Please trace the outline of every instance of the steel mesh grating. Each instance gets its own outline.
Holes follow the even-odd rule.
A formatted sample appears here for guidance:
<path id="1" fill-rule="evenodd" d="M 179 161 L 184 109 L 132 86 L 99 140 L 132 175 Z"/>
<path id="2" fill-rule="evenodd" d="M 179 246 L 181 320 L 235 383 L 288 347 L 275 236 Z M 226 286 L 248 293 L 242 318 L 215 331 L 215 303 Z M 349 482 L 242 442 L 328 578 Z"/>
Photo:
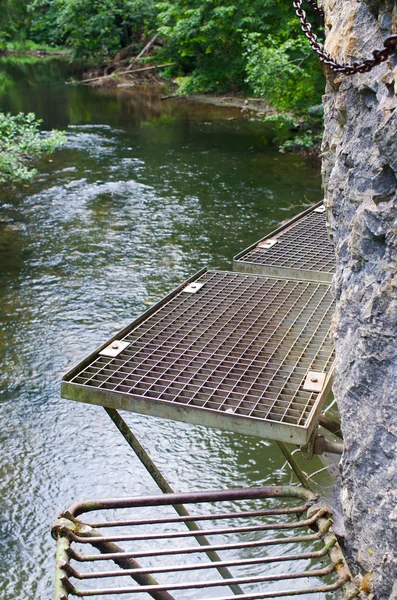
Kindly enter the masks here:
<path id="1" fill-rule="evenodd" d="M 347 599 L 355 597 L 357 592 L 332 528 L 332 516 L 329 507 L 318 504 L 315 494 L 296 487 L 268 487 L 223 491 L 215 491 L 85 502 L 72 507 L 60 516 L 53 529 L 57 544 L 56 600 L 66 600 L 69 596 L 88 597 L 105 597 L 152 598 L 159 600 L 211 599 L 218 596 L 223 600 L 286 597 L 300 595 L 328 599 L 330 593 L 341 589 Z M 183 506 L 184 515 L 176 516 L 172 508 L 178 511 Z M 82 521 L 79 515 L 88 512 L 88 520 Z"/>
<path id="2" fill-rule="evenodd" d="M 236 273 L 209 271 L 197 276 L 195 283 L 205 285 L 195 293 L 178 292 L 155 308 L 151 314 L 130 326 L 121 338 L 130 345 L 114 358 L 100 356 L 98 351 L 64 377 L 61 394 L 67 398 L 220 428 L 297 443 L 306 443 L 325 395 L 302 389 L 309 370 L 330 375 L 333 359 L 333 348 L 329 339 L 333 301 L 328 285 L 261 277 Z"/>
<path id="3" fill-rule="evenodd" d="M 330 282 L 335 269 L 334 247 L 329 237 L 326 225 L 326 212 L 315 212 L 319 207 L 305 213 L 275 232 L 241 253 L 234 258 L 234 270 L 249 272 L 273 276 L 282 276 L 317 281 Z M 275 244 L 268 248 L 262 246 L 266 240 L 276 240 Z"/>

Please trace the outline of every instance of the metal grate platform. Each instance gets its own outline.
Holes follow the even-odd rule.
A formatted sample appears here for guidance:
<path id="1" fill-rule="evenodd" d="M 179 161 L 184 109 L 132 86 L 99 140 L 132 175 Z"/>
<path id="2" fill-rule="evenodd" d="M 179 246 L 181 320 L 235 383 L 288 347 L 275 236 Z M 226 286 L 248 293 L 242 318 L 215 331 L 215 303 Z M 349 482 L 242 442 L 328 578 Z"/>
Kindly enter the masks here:
<path id="1" fill-rule="evenodd" d="M 320 282 L 331 282 L 335 267 L 334 247 L 330 239 L 326 226 L 326 216 L 323 204 L 319 204 L 299 215 L 294 219 L 239 254 L 234 259 L 234 270 L 271 276 L 285 277 Z"/>
<path id="2" fill-rule="evenodd" d="M 328 285 L 232 273 L 204 270 L 179 288 L 103 346 L 65 376 L 62 385 L 62 396 L 69 399 L 253 435 L 303 445 L 307 443 L 314 428 L 331 383 L 333 351 L 329 338 L 333 301 Z"/>
<path id="3" fill-rule="evenodd" d="M 67 600 L 68 596 L 87 597 L 117 597 L 130 594 L 128 598 L 152 598 L 156 600 L 195 599 L 248 600 L 296 596 L 323 598 L 354 598 L 358 593 L 332 528 L 332 515 L 329 507 L 317 504 L 317 497 L 312 493 L 297 487 L 269 487 L 245 489 L 177 494 L 85 502 L 72 507 L 60 516 L 53 529 L 53 535 L 57 542 L 56 600 Z M 183 516 L 175 516 L 173 509 L 186 505 L 193 508 Z M 75 517 L 88 512 L 91 518 L 83 522 Z"/>

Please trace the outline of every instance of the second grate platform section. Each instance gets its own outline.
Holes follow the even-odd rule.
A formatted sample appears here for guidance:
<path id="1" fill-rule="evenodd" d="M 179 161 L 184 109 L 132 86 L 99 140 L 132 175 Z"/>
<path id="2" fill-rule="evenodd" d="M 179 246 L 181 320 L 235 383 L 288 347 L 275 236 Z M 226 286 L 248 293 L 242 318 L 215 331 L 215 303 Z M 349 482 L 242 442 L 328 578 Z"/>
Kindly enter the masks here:
<path id="1" fill-rule="evenodd" d="M 93 353 L 64 377 L 62 385 L 62 397 L 85 402 L 282 441 L 305 445 L 314 429 L 331 384 L 333 353 L 329 333 L 334 304 L 328 284 L 267 277 L 248 274 L 203 270 L 181 286 Z"/>
<path id="2" fill-rule="evenodd" d="M 299 215 L 278 229 L 234 257 L 234 271 L 254 273 L 270 276 L 286 277 L 326 283 L 331 282 L 335 268 L 335 256 L 334 247 L 327 230 L 325 206 L 319 204 Z"/>

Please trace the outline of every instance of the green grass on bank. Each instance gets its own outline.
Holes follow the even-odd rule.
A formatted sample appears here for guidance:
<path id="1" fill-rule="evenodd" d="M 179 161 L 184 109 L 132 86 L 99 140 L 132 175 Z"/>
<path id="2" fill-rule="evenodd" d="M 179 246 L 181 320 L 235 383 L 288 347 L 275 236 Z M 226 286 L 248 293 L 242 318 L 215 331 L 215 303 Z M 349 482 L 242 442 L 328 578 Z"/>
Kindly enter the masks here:
<path id="1" fill-rule="evenodd" d="M 19 53 L 23 54 L 34 53 L 40 54 L 41 53 L 51 55 L 64 55 L 70 58 L 73 56 L 73 50 L 65 46 L 52 46 L 44 44 L 40 44 L 30 40 L 17 40 L 11 41 L 4 42 L 0 47 L 0 51 L 7 53 Z"/>

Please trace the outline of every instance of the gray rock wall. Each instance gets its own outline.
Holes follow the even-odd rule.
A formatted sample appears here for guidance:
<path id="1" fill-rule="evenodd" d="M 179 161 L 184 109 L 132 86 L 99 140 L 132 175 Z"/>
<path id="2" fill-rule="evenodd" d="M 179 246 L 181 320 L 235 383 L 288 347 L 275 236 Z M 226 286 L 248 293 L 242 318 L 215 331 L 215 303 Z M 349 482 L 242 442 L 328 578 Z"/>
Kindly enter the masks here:
<path id="1" fill-rule="evenodd" d="M 328 73 L 325 99 L 325 133 L 323 145 L 323 176 L 330 228 L 336 244 L 337 270 L 334 285 L 338 303 L 333 326 L 333 333 L 336 350 L 336 377 L 334 389 L 339 405 L 346 448 L 342 461 L 342 500 L 347 537 L 347 552 L 364 574 L 371 571 L 375 596 L 380 600 L 388 598 L 397 599 L 397 190 L 397 58 L 395 54 L 388 62 L 375 68 L 371 73 L 349 77 Z M 383 47 L 382 40 L 392 33 L 397 33 L 397 8 L 395 0 L 321 0 L 326 16 L 326 47 L 337 59 L 350 61 L 371 56 L 372 50 Z"/>

